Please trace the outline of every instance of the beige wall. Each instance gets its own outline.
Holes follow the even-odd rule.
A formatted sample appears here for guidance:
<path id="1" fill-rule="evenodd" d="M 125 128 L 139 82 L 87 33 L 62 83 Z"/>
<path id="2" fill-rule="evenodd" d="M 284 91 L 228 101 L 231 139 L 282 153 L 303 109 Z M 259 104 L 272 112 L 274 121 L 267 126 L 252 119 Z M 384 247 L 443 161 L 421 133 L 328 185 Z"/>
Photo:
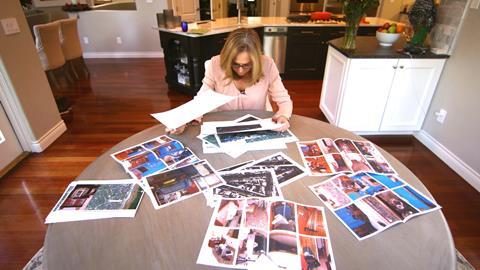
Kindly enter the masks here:
<path id="1" fill-rule="evenodd" d="M 79 33 L 81 37 L 84 53 L 95 52 L 95 53 L 110 52 L 161 52 L 160 41 L 158 31 L 153 30 L 152 27 L 157 26 L 156 13 L 163 12 L 163 9 L 167 9 L 167 0 L 152 0 L 152 4 L 144 0 L 138 0 L 136 4 L 138 10 L 132 11 L 112 11 L 108 10 L 79 12 Z M 83 44 L 83 37 L 88 37 L 90 44 Z M 117 44 L 116 37 L 121 37 L 123 44 Z"/>
<path id="2" fill-rule="evenodd" d="M 58 110 L 45 74 L 43 71 L 37 52 L 24 15 L 18 0 L 1 0 L 0 18 L 6 18 L 15 17 L 19 25 L 21 32 L 13 35 L 5 36 L 3 30 L 0 30 L 0 55 L 9 83 L 15 92 L 21 105 L 35 139 L 39 139 L 61 121 Z"/>
<path id="3" fill-rule="evenodd" d="M 480 86 L 478 82 L 480 77 L 480 33 L 479 29 L 480 21 L 480 10 L 469 9 L 462 28 L 459 34 L 455 50 L 445 66 L 441 77 L 433 100 L 424 123 L 423 129 L 455 155 L 474 170 L 477 174 L 480 174 Z M 449 112 L 443 125 L 436 121 L 434 113 L 442 108 Z"/>

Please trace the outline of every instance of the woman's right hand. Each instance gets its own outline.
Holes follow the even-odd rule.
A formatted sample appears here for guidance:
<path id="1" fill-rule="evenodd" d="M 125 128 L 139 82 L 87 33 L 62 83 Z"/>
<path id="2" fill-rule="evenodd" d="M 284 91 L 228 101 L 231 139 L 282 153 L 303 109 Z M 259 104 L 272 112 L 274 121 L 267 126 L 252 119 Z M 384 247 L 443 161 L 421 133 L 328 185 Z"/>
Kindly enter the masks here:
<path id="1" fill-rule="evenodd" d="M 183 133 L 186 127 L 186 125 L 183 125 L 175 129 L 170 129 L 166 128 L 165 131 L 168 134 L 176 134 L 178 135 Z"/>

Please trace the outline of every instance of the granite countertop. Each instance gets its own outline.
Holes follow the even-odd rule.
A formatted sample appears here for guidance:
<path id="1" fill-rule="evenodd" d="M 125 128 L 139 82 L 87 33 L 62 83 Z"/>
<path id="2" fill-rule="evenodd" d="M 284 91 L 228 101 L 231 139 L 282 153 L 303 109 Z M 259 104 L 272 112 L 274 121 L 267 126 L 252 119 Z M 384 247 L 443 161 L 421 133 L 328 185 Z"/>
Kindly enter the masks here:
<path id="1" fill-rule="evenodd" d="M 414 58 L 419 59 L 423 58 L 428 59 L 440 59 L 447 58 L 450 56 L 443 54 L 435 54 L 429 51 L 423 55 L 412 55 L 405 54 L 401 52 L 403 48 L 406 40 L 402 37 L 395 43 L 390 47 L 380 46 L 376 38 L 377 37 L 373 37 L 357 36 L 356 41 L 356 50 L 348 50 L 342 49 L 343 38 L 339 38 L 329 41 L 329 45 L 333 47 L 348 58 Z"/>
<path id="2" fill-rule="evenodd" d="M 314 23 L 289 23 L 285 17 L 242 17 L 242 23 L 239 25 L 236 17 L 231 17 L 227 18 L 223 18 L 205 23 L 189 23 L 189 29 L 199 28 L 208 30 L 208 32 L 202 35 L 183 33 L 179 27 L 172 29 L 157 27 L 153 27 L 153 29 L 174 33 L 191 37 L 205 36 L 223 33 L 230 32 L 239 27 L 247 27 L 251 28 L 260 27 L 276 26 L 297 27 L 345 27 L 345 22 L 320 24 Z M 366 17 L 368 24 L 361 24 L 361 26 L 379 27 L 386 22 L 392 23 L 393 21 L 375 17 Z"/>

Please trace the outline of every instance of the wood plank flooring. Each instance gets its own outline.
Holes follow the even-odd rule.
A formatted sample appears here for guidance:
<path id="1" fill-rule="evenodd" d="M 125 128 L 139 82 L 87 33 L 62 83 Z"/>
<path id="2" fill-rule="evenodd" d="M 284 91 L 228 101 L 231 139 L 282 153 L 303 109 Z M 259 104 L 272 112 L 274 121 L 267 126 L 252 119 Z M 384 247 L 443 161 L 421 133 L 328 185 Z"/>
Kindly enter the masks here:
<path id="1" fill-rule="evenodd" d="M 117 143 L 133 134 L 158 123 L 148 114 L 155 112 L 166 110 L 188 101 L 192 97 L 168 90 L 164 80 L 164 68 L 162 59 L 95 59 L 86 61 L 92 76 L 89 80 L 80 80 L 75 86 L 67 87 L 55 92 L 69 97 L 74 102 L 73 113 L 65 118 L 69 130 L 43 153 L 30 155 L 0 180 L 0 269 L 21 269 L 43 244 L 46 227 L 43 223 L 45 218 L 69 182 L 73 180 L 91 161 Z M 375 136 L 369 138 L 399 159 L 421 179 L 440 204 L 450 226 L 457 249 L 477 268 L 480 268 L 480 194 L 449 168 L 425 147 L 411 136 Z M 294 102 L 294 113 L 318 119 L 326 120 L 318 107 L 322 81 L 285 81 Z"/>

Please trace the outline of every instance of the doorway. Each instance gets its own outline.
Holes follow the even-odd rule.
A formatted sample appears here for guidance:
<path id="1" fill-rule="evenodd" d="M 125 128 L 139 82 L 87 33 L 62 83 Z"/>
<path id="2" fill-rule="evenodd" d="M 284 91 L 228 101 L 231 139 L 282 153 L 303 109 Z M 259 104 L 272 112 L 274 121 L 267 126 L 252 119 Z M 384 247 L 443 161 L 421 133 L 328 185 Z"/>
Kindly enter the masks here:
<path id="1" fill-rule="evenodd" d="M 0 102 L 0 178 L 5 174 L 22 159 L 25 155 L 21 145 L 18 139 L 15 134 L 14 130 L 5 112 L 3 105 Z"/>

